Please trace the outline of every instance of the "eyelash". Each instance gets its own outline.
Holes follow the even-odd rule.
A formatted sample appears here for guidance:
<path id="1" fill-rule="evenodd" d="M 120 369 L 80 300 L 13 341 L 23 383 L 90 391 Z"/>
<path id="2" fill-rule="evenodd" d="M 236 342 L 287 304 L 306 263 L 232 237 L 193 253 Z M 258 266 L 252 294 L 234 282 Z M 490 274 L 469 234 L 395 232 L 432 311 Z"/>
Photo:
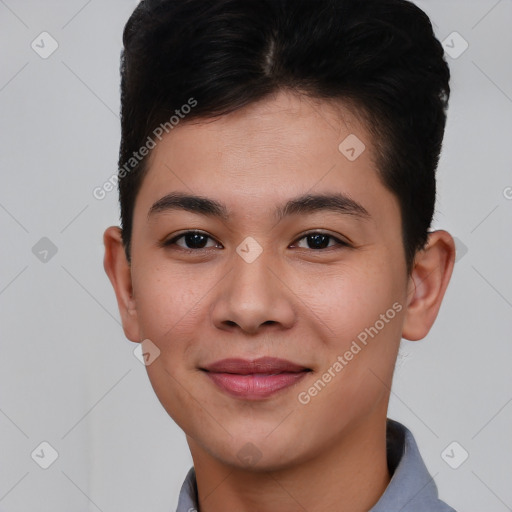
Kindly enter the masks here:
<path id="1" fill-rule="evenodd" d="M 196 253 L 210 249 L 213 247 L 192 249 L 185 248 L 175 245 L 177 241 L 186 236 L 192 234 L 197 234 L 202 235 L 210 239 L 214 240 L 211 236 L 203 232 L 195 230 L 191 230 L 182 233 L 168 240 L 161 243 L 161 247 L 168 248 L 175 246 L 185 253 Z M 339 239 L 330 234 L 319 231 L 312 231 L 304 234 L 299 238 L 295 239 L 298 241 L 313 235 L 323 235 L 337 242 L 336 244 L 340 248 L 348 248 L 352 247 L 349 243 Z M 322 252 L 328 249 L 336 248 L 336 245 L 322 249 L 309 249 L 310 251 L 317 252 Z"/>

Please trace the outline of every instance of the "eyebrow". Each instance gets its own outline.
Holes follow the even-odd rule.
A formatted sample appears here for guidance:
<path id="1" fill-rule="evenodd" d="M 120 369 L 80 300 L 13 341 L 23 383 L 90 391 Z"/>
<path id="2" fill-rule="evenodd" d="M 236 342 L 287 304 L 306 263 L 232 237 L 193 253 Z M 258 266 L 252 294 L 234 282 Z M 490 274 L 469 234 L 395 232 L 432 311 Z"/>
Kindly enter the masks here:
<path id="1" fill-rule="evenodd" d="M 330 211 L 340 214 L 353 216 L 365 221 L 371 217 L 367 210 L 359 203 L 341 193 L 327 193 L 325 194 L 305 194 L 289 200 L 275 209 L 274 214 L 277 222 L 290 215 L 304 215 L 320 211 Z M 230 217 L 228 209 L 223 203 L 206 197 L 176 192 L 172 192 L 157 200 L 151 207 L 148 213 L 148 220 L 156 214 L 176 210 L 183 210 L 228 221 Z"/>

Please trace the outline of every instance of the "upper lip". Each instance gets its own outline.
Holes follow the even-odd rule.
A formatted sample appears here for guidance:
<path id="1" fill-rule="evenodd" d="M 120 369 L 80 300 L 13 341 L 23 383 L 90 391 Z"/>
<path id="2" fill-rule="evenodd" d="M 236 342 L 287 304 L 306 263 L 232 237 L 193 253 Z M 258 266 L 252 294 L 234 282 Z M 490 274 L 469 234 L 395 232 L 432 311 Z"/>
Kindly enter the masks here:
<path id="1" fill-rule="evenodd" d="M 310 369 L 287 360 L 271 357 L 262 357 L 254 360 L 248 360 L 240 358 L 230 358 L 217 361 L 202 368 L 201 369 L 211 372 L 220 373 L 228 373 L 245 375 L 252 374 L 261 374 L 291 372 L 295 373 Z"/>

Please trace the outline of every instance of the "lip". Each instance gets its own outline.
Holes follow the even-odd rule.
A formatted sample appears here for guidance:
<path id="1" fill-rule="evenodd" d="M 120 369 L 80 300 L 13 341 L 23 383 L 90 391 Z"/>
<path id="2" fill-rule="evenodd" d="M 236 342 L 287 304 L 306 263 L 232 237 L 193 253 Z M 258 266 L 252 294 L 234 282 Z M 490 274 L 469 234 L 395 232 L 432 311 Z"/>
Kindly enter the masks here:
<path id="1" fill-rule="evenodd" d="M 232 396 L 249 400 L 255 400 L 267 398 L 274 394 L 295 384 L 306 376 L 310 369 L 287 360 L 269 357 L 264 357 L 254 360 L 235 358 L 220 360 L 201 369 L 218 388 Z"/>

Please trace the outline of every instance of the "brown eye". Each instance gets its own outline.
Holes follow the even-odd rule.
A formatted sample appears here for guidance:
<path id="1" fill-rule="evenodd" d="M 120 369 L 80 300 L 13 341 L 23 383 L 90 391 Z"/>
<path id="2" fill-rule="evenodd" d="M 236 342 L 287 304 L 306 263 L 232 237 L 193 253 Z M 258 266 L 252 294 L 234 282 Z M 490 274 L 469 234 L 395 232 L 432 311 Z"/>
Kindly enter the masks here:
<path id="1" fill-rule="evenodd" d="M 208 248 L 213 246 L 207 246 L 208 239 L 214 240 L 210 236 L 202 232 L 198 231 L 188 231 L 181 234 L 163 243 L 163 246 L 166 247 L 176 246 L 184 250 L 190 252 Z M 184 239 L 182 243 L 177 243 L 180 239 Z M 216 245 L 214 243 L 213 247 Z"/>
<path id="2" fill-rule="evenodd" d="M 300 238 L 299 240 L 306 240 L 307 247 L 300 247 L 314 250 L 323 249 L 338 246 L 348 247 L 349 244 L 329 234 L 320 232 L 311 232 Z M 331 240 L 335 242 L 335 244 L 329 246 L 329 241 Z"/>

